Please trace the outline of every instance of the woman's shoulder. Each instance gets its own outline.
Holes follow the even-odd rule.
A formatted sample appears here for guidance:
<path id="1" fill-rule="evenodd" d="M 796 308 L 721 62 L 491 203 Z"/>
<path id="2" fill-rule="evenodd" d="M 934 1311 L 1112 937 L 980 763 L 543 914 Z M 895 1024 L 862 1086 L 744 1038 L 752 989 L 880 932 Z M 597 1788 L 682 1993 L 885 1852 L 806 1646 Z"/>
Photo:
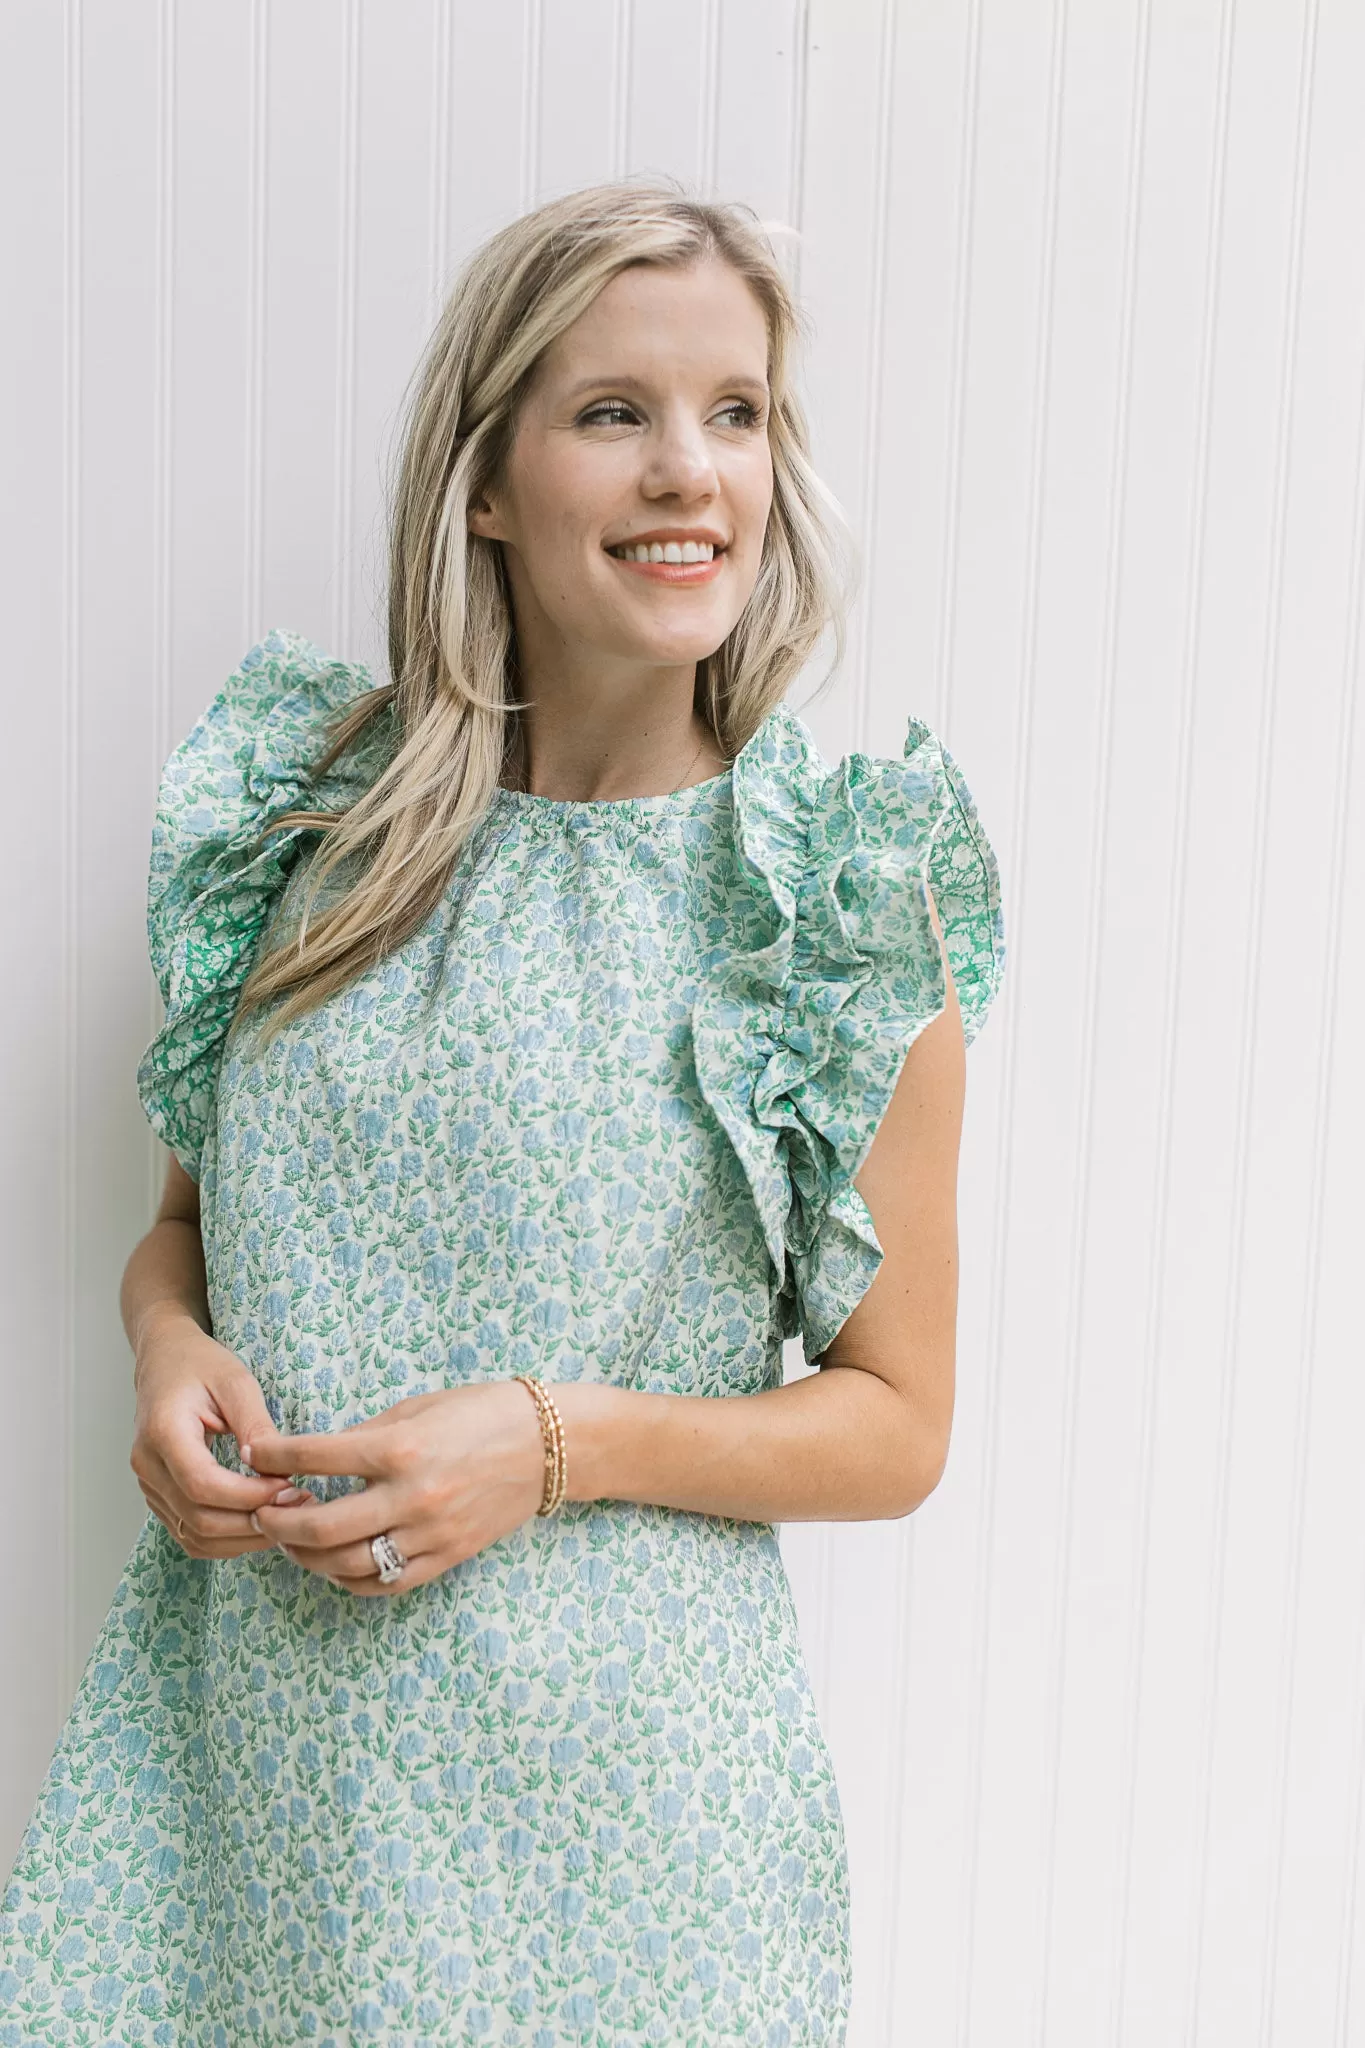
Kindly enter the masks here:
<path id="1" fill-rule="evenodd" d="M 376 685 L 365 665 L 330 657 L 304 634 L 274 626 L 240 658 L 163 765 L 154 812 L 147 878 L 147 925 L 150 959 L 166 1009 L 165 1021 L 144 1054 L 138 1070 L 139 1090 L 148 1118 L 195 1179 L 213 1099 L 223 1039 L 268 919 L 299 855 L 301 825 L 272 830 L 273 821 L 294 809 L 343 810 L 372 780 L 390 739 L 382 718 L 326 772 L 315 771 L 336 717 Z"/>
<path id="2" fill-rule="evenodd" d="M 865 972 L 872 957 L 888 963 L 900 951 L 917 951 L 934 939 L 924 897 L 927 888 L 939 913 L 968 1043 L 980 1029 L 1004 975 L 1005 941 L 999 860 L 955 755 L 923 717 L 909 714 L 900 758 L 850 750 L 832 765 L 824 757 L 807 722 L 785 700 L 774 706 L 733 762 L 735 838 L 751 892 L 776 914 L 789 948 L 779 943 L 770 961 L 792 967 L 796 957 Z"/>
<path id="3" fill-rule="evenodd" d="M 332 657 L 300 632 L 275 626 L 250 648 L 224 679 L 164 764 L 158 796 L 156 823 L 173 828 L 182 825 L 191 806 L 200 827 L 208 826 L 205 810 L 227 818 L 234 804 L 244 811 L 277 800 L 282 783 L 301 781 L 324 744 L 328 722 L 376 686 L 366 665 Z"/>
<path id="4" fill-rule="evenodd" d="M 911 715 L 900 759 L 855 751 L 828 765 L 800 715 L 782 702 L 770 712 L 733 762 L 735 917 L 709 955 L 692 1025 L 699 1086 L 733 1143 L 751 1186 L 782 1288 L 784 1335 L 802 1334 L 808 1361 L 821 1354 L 874 1275 L 883 1253 L 853 1178 L 869 1150 L 912 1041 L 946 1008 L 948 963 L 968 1044 L 979 1032 L 1004 979 L 1005 943 L 999 862 L 959 763 L 927 721 Z"/>

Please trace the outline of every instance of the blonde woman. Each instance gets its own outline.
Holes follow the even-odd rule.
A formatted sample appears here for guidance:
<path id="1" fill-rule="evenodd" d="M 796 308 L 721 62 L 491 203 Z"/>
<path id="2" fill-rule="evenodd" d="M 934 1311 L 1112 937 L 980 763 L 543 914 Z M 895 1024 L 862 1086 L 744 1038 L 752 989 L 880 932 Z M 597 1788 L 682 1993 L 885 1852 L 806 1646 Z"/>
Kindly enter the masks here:
<path id="1" fill-rule="evenodd" d="M 792 365 L 801 319 L 753 215 L 653 181 L 582 190 L 515 221 L 478 251 L 458 279 L 414 383 L 393 494 L 387 683 L 279 628 L 249 651 L 165 766 L 152 838 L 148 928 L 167 1015 L 138 1072 L 143 1104 L 174 1155 L 158 1219 L 129 1259 L 122 1296 L 138 1401 L 132 1464 L 150 1506 L 40 1792 L 0 1919 L 0 2039 L 209 2048 L 300 2042 L 795 2048 L 843 2042 L 851 1993 L 848 1872 L 839 1803 L 774 1524 L 908 1515 L 943 1473 L 953 1401 L 957 1166 L 966 1044 L 980 1027 L 1004 969 L 998 866 L 958 768 L 925 723 L 909 718 L 903 758 L 823 762 L 784 693 L 830 622 L 843 651 L 839 515 L 813 471 Z M 816 1372 L 783 1385 L 782 1340 L 797 1334 Z"/>

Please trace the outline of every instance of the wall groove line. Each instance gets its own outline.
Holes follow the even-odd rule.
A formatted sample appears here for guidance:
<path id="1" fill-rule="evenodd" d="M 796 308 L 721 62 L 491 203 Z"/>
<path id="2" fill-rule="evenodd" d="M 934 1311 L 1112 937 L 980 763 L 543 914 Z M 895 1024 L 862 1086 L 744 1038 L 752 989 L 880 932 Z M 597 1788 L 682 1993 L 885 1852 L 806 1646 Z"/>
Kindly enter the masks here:
<path id="1" fill-rule="evenodd" d="M 854 748 L 868 749 L 870 721 L 870 674 L 882 524 L 879 518 L 881 425 L 884 415 L 888 278 L 895 87 L 897 80 L 897 0 L 883 0 L 879 30 L 879 68 L 871 229 L 872 247 L 865 385 L 872 396 L 864 421 L 858 530 L 867 538 L 868 573 L 863 592 L 859 656 L 851 692 L 851 735 Z M 892 1529 L 889 1580 L 892 1602 L 890 1793 L 885 1809 L 882 1856 L 889 1886 L 882 1993 L 886 2048 L 894 2048 L 892 2033 L 899 1946 L 898 1934 L 901 1894 L 900 1831 L 905 1799 L 906 1747 L 893 1733 L 908 1726 L 912 1596 L 913 1520 L 911 1516 Z"/>
<path id="2" fill-rule="evenodd" d="M 696 180 L 700 190 L 707 198 L 716 196 L 719 135 L 719 109 L 722 56 L 722 20 L 723 0 L 698 0 L 697 17 L 701 47 L 701 73 L 697 109 Z"/>
<path id="3" fill-rule="evenodd" d="M 1178 766 L 1172 864 L 1167 913 L 1167 971 L 1163 995 L 1150 1265 L 1143 1297 L 1148 1304 L 1143 1347 L 1143 1383 L 1152 1387 L 1149 1411 L 1153 1418 L 1160 1386 L 1159 1362 L 1170 1223 L 1175 1077 L 1181 989 L 1180 947 L 1187 889 L 1194 718 L 1204 586 L 1204 547 L 1208 507 L 1213 380 L 1220 307 L 1223 231 L 1236 0 L 1223 0 L 1214 101 L 1212 166 L 1204 274 L 1207 281 L 1201 332 L 1197 386 L 1194 478 L 1185 583 L 1184 622 L 1176 744 Z M 1131 1740 L 1132 1780 L 1125 1806 L 1128 1830 L 1124 1851 L 1123 1916 L 1115 1993 L 1121 2044 L 1125 2030 L 1132 1829 L 1139 1755 L 1139 1721 L 1147 1644 L 1146 1605 L 1151 1524 L 1150 1471 L 1145 1471 L 1142 1521 L 1138 1535 L 1141 1551 L 1141 1595 L 1134 1632 L 1136 1664 L 1133 1674 Z"/>
<path id="4" fill-rule="evenodd" d="M 265 473 L 268 253 L 270 51 L 271 0 L 252 0 L 250 16 L 247 126 L 246 373 L 244 455 L 244 559 L 242 647 L 254 644 L 266 622 L 262 619 L 265 573 Z"/>
<path id="5" fill-rule="evenodd" d="M 805 167 L 808 144 L 809 45 L 811 32 L 810 0 L 795 0 L 790 30 L 793 54 L 787 188 L 787 215 L 796 232 L 790 256 L 792 290 L 800 298 L 801 259 L 805 212 Z"/>
<path id="6" fill-rule="evenodd" d="M 359 273 L 362 60 L 360 0 L 345 0 L 340 16 L 341 63 L 339 183 L 340 187 L 335 378 L 334 449 L 333 559 L 338 568 L 331 607 L 333 643 L 342 647 L 352 644 L 355 628 L 353 611 L 356 483 L 355 454 L 356 373 Z"/>
<path id="7" fill-rule="evenodd" d="M 526 211 L 540 202 L 541 101 L 544 58 L 544 25 L 542 0 L 525 0 L 524 17 L 527 48 L 526 68 L 521 97 L 522 151 L 521 185 L 519 211 Z"/>
<path id="8" fill-rule="evenodd" d="M 62 21 L 63 98 L 61 480 L 60 765 L 60 897 L 63 921 L 59 1029 L 61 1091 L 59 1116 L 61 1287 L 55 1330 L 63 1437 L 59 1571 L 64 1607 L 60 1664 L 53 1674 L 66 1701 L 78 1682 L 83 1660 L 75 1635 L 78 1530 L 75 1471 L 79 1135 L 79 1015 L 82 992 L 80 875 L 82 857 L 80 739 L 81 604 L 84 579 L 83 551 L 84 205 L 85 26 L 83 0 L 66 0 Z"/>
<path id="9" fill-rule="evenodd" d="M 176 0 L 158 0 L 156 23 L 156 67 L 155 260 L 153 324 L 155 345 L 152 468 L 150 711 L 151 743 L 149 808 L 159 784 L 160 770 L 174 743 L 173 665 L 175 641 L 174 567 L 175 340 L 176 142 Z M 149 1125 L 142 1133 L 149 1217 L 157 1210 L 164 1178 L 164 1149 Z M 147 970 L 145 1036 L 149 1042 L 161 1025 L 163 1007 L 156 978 Z"/>
<path id="10" fill-rule="evenodd" d="M 1365 609 L 1365 354 L 1362 350 L 1355 444 L 1349 583 L 1341 683 L 1339 772 L 1334 790 L 1333 875 L 1344 872 L 1346 843 L 1349 833 L 1355 752 L 1357 694 L 1362 662 L 1362 616 Z M 1357 1906 L 1362 1848 L 1365 1844 L 1365 1713 L 1358 1713 L 1347 1780 L 1349 1789 L 1344 1808 L 1349 1819 L 1346 1880 L 1339 1906 L 1338 1950 L 1334 2002 L 1333 2048 L 1346 2048 L 1350 2035 L 1354 1935 L 1359 1924 Z M 1355 1589 L 1356 1640 L 1353 1667 L 1356 1677 L 1353 1697 L 1365 1702 L 1365 1577 Z M 1341 968 L 1345 919 L 1344 890 L 1334 898 L 1327 928 L 1334 934 L 1330 988 L 1334 1011 Z M 1321 1259 L 1315 1247 L 1313 1278 L 1314 1326 L 1311 1343 L 1317 1344 L 1316 1314 L 1320 1299 Z M 1334 1015 L 1331 1030 L 1323 1034 L 1323 1057 L 1335 1069 L 1336 1035 Z M 1320 1112 L 1325 1124 L 1328 1113 L 1325 1105 Z"/>
<path id="11" fill-rule="evenodd" d="M 1091 1089 L 1085 1085 L 1094 1063 L 1094 1021 L 1099 950 L 1097 929 L 1102 880 L 1098 862 L 1089 863 L 1089 905 L 1084 966 L 1085 1005 L 1075 1154 L 1070 1175 L 1073 1192 L 1064 1323 L 1059 1523 L 1046 1668 L 1045 1739 L 1041 1905 L 1042 1951 L 1031 2031 L 1033 2040 L 1043 2048 L 1047 2040 L 1059 1791 L 1067 1648 L 1067 1591 L 1070 1584 L 1074 1518 L 1076 1414 L 1080 1381 L 1079 1347 Z M 1058 224 L 1068 27 L 1067 0 L 1057 0 L 1053 10 L 1048 95 L 1042 270 L 1039 288 L 1025 558 L 1026 570 L 1022 646 L 1020 843 L 1026 843 L 1033 788 L 1034 733 L 1038 692 L 1038 639 L 1052 402 Z M 1102 842 L 1106 817 L 1103 795 L 1093 812 L 1092 831 Z"/>
<path id="12" fill-rule="evenodd" d="M 611 35 L 611 129 L 610 176 L 618 179 L 627 176 L 631 162 L 632 116 L 633 111 L 632 70 L 633 46 L 633 11 L 630 0 L 614 0 Z"/>
<path id="13" fill-rule="evenodd" d="M 441 0 L 432 0 L 431 118 L 428 169 L 428 203 L 429 237 L 424 341 L 435 329 L 448 289 L 447 273 L 451 243 L 450 212 L 451 157 L 453 122 L 453 58 L 454 40 L 451 11 Z M 397 459 L 396 443 L 392 455 Z"/>
<path id="14" fill-rule="evenodd" d="M 1115 759 L 1114 741 L 1130 466 L 1136 315 L 1148 136 L 1151 0 L 1139 0 L 1135 15 L 1132 94 L 1129 115 L 1117 375 L 1109 468 L 1110 484 L 1102 623 L 1102 663 L 1097 777 L 1099 800 L 1090 858 L 1098 880 L 1090 900 L 1092 924 L 1087 940 L 1091 965 L 1086 987 L 1085 1054 L 1081 1090 L 1085 1127 L 1083 1200 L 1088 1214 L 1094 1164 L 1093 1137 L 1096 1115 L 1101 934 L 1099 928 L 1108 885 Z M 1138 1732 L 1135 1694 L 1146 1615 L 1147 1579 L 1143 1568 L 1152 1504 L 1155 1427 L 1156 1362 L 1153 1344 L 1144 1344 L 1137 1461 L 1139 1509 L 1133 1542 L 1136 1595 L 1132 1603 L 1123 1697 L 1127 1703 L 1119 1754 L 1120 1799 L 1114 1922 L 1116 1943 L 1121 1943 L 1131 1886 L 1132 1817 L 1135 1803 Z M 1111 1965 L 1110 2022 L 1106 2038 L 1117 2045 L 1121 2028 L 1120 1972 Z M 1077 1281 L 1078 1329 L 1086 1292 L 1083 1277 Z M 1047 1928 L 1050 1960 L 1053 1926 Z"/>
<path id="15" fill-rule="evenodd" d="M 873 399 L 864 416 L 857 523 L 858 531 L 867 536 L 868 575 L 861 596 L 863 618 L 851 695 L 850 725 L 853 747 L 867 750 L 870 721 L 870 673 L 882 522 L 879 518 L 881 422 L 884 415 L 885 328 L 887 311 L 888 240 L 890 228 L 889 196 L 893 126 L 892 117 L 896 59 L 896 0 L 882 0 L 878 59 L 880 70 L 875 136 L 869 296 L 865 366 L 866 387 Z"/>
<path id="16" fill-rule="evenodd" d="M 1275 457 L 1273 568 L 1265 643 L 1263 737 L 1254 875 L 1253 921 L 1254 945 L 1248 972 L 1248 993 L 1258 987 L 1263 944 L 1276 720 L 1280 694 L 1284 588 L 1293 452 L 1295 380 L 1300 335 L 1311 125 L 1315 88 L 1319 0 L 1305 0 L 1295 123 L 1289 266 L 1281 350 L 1281 379 Z M 1266 1924 L 1261 1953 L 1262 1987 L 1259 2048 L 1271 2048 L 1280 1928 L 1289 1746 L 1295 1697 L 1295 1676 L 1292 1660 L 1299 1613 L 1309 1427 L 1313 1389 L 1312 1306 L 1313 1246 L 1320 1217 L 1319 1198 L 1325 1166 L 1325 1128 L 1320 1095 L 1329 1075 L 1330 1022 L 1319 1011 L 1318 1082 L 1310 1192 L 1309 1256 L 1306 1267 L 1292 1447 L 1289 1517 L 1290 1539 L 1281 1630 L 1280 1682 L 1277 1690 L 1271 1834 L 1276 1849 L 1270 1860 Z M 1259 1010 L 1251 1021 L 1246 1071 L 1246 1120 L 1249 1127 L 1255 1086 L 1255 1050 Z M 1341 796 L 1348 764 L 1338 762 L 1337 789 Z M 1244 1216 L 1248 1175 L 1239 1195 L 1239 1227 Z M 1337 812 L 1339 843 L 1344 846 L 1345 818 Z M 1329 889 L 1339 908 L 1334 865 Z"/>
<path id="17" fill-rule="evenodd" d="M 992 1583 L 993 1509 L 998 1448 L 999 1385 L 1003 1369 L 1003 1277 L 1009 1237 L 1004 1195 L 1009 1179 L 1010 1141 L 1002 1116 L 997 1149 L 996 1199 L 992 1204 L 983 1435 L 979 1484 L 978 1543 L 973 1590 L 969 1726 L 962 1835 L 966 1851 L 959 1879 L 959 1939 L 956 1951 L 956 2048 L 969 2048 L 985 1721 L 989 1688 L 989 1623 Z M 948 453 L 934 699 L 930 722 L 951 745 L 950 713 L 966 405 L 966 365 L 969 344 L 982 23 L 981 0 L 969 0 L 962 92 L 961 135 L 956 167 L 957 214 L 947 437 Z M 1009 1101 L 1009 1077 L 1015 1044 L 1005 997 L 1002 1102 Z M 1006 875 L 1017 875 L 1018 831 L 1012 824 Z"/>
<path id="18" fill-rule="evenodd" d="M 1209 1628 L 1203 1681 L 1192 1960 L 1185 2038 L 1197 2041 L 1203 1998 L 1203 1965 L 1207 1920 L 1213 1786 L 1223 1655 L 1229 1507 L 1236 1400 L 1236 1360 L 1242 1325 L 1240 1309 L 1247 1227 L 1247 1179 L 1259 1017 L 1243 1008 L 1237 1041 L 1232 1210 L 1218 1374 L 1219 1449 L 1216 1492 L 1217 1508 L 1209 1581 Z M 1312 75 L 1306 65 L 1310 46 L 1306 40 L 1300 59 L 1299 103 L 1296 115 L 1292 213 L 1282 343 L 1280 391 L 1274 445 L 1269 586 L 1261 664 L 1250 867 L 1253 880 L 1243 982 L 1243 1003 L 1254 1003 L 1261 957 L 1262 917 L 1275 712 L 1276 652 L 1283 581 L 1289 468 L 1288 447 L 1302 249 L 1303 99 Z M 1315 2 L 1310 0 L 1305 13 L 1305 38 Z"/>

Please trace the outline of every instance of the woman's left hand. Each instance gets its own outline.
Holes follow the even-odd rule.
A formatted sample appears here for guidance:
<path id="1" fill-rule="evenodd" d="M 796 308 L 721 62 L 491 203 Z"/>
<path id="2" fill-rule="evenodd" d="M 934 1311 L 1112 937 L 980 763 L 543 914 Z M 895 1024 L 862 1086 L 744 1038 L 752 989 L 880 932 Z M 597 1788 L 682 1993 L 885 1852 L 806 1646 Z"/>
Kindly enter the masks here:
<path id="1" fill-rule="evenodd" d="M 365 1488 L 324 1503 L 314 1500 L 259 1508 L 251 1519 L 298 1564 L 359 1595 L 401 1593 L 425 1583 L 519 1526 L 541 1505 L 545 1475 L 544 1444 L 535 1403 L 528 1388 L 510 1380 L 444 1389 L 400 1400 L 377 1416 L 337 1433 L 261 1435 L 240 1447 L 242 1461 L 261 1475 L 339 1474 L 363 1477 Z M 381 1584 L 369 1539 L 386 1531 L 409 1562 L 398 1578 Z"/>

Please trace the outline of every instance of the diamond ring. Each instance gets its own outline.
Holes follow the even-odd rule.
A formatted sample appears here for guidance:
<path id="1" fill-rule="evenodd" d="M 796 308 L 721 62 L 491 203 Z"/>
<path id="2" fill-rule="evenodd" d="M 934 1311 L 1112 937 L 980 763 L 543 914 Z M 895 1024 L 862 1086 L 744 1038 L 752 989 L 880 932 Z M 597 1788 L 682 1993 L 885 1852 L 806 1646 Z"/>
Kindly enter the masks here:
<path id="1" fill-rule="evenodd" d="M 377 1567 L 381 1583 L 390 1583 L 400 1576 L 408 1561 L 387 1533 L 382 1533 L 371 1539 L 369 1546 Z"/>

